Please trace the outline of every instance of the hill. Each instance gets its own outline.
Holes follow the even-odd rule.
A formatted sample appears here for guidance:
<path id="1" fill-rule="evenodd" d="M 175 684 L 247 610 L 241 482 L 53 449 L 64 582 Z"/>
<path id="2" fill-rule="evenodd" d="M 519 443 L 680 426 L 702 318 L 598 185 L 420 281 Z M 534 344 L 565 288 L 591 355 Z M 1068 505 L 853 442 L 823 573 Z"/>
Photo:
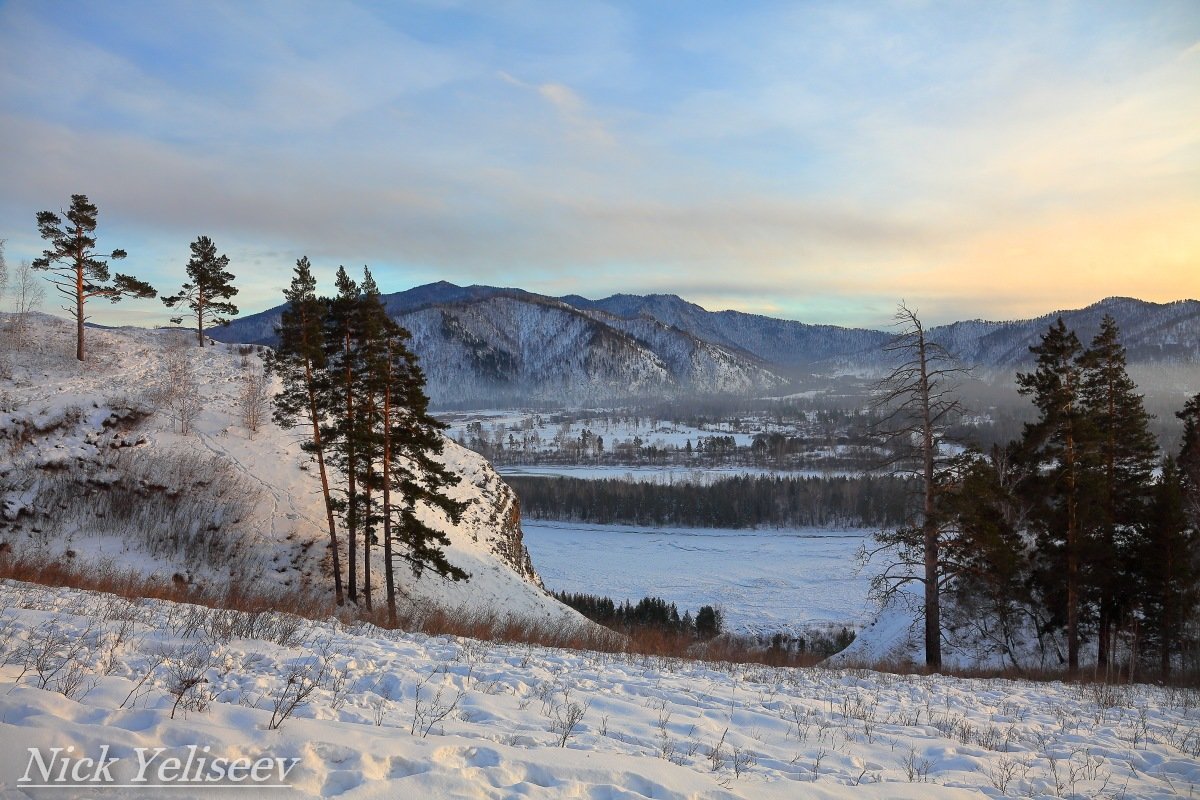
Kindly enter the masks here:
<path id="1" fill-rule="evenodd" d="M 295 436 L 277 427 L 267 416 L 256 433 L 247 430 L 237 407 L 246 375 L 261 370 L 261 348 L 218 345 L 199 349 L 183 332 L 124 329 L 89 331 L 90 359 L 82 365 L 72 355 L 73 331 L 65 321 L 38 315 L 29 348 L 9 357 L 0 384 L 0 446 L 6 454 L 0 473 L 0 546 L 6 553 L 56 559 L 88 570 L 127 573 L 196 585 L 235 585 L 257 593 L 328 587 L 329 552 L 323 505 L 308 455 L 302 452 Z M 458 526 L 430 507 L 419 510 L 428 523 L 450 535 L 449 559 L 472 577 L 454 584 L 427 573 L 418 578 L 400 569 L 404 595 L 410 606 L 579 622 L 583 619 L 547 595 L 524 547 L 515 495 L 483 458 L 446 439 L 443 460 L 463 479 L 452 491 L 469 506 Z M 166 397 L 182 371 L 194 382 L 199 413 L 183 433 L 178 408 Z"/>

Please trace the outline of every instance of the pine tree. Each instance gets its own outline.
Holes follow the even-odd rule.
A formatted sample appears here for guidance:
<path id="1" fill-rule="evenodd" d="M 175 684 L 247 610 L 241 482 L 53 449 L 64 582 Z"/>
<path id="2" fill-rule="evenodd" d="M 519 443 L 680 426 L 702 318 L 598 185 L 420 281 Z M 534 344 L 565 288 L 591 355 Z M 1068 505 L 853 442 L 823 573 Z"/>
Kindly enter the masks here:
<path id="1" fill-rule="evenodd" d="M 73 304 L 63 307 L 76 322 L 77 336 L 76 358 L 80 361 L 84 360 L 86 304 L 89 299 L 104 297 L 114 304 L 125 297 L 151 298 L 158 294 L 149 284 L 134 277 L 119 273 L 110 275 L 109 262 L 127 257 L 125 250 L 115 249 L 105 258 L 97 254 L 94 234 L 97 224 L 98 209 L 85 195 L 76 194 L 71 196 L 71 208 L 65 213 L 66 223 L 59 215 L 49 211 L 38 212 L 36 219 L 40 237 L 52 245 L 32 265 L 34 269 L 52 272 L 51 284 Z"/>
<path id="2" fill-rule="evenodd" d="M 324 339 L 326 380 L 322 381 L 323 395 L 321 405 L 327 420 L 323 432 L 331 463 L 339 469 L 345 483 L 334 503 L 335 509 L 342 515 L 347 535 L 347 598 L 354 603 L 358 603 L 358 577 L 357 550 L 361 501 L 358 480 L 361 473 L 357 449 L 359 428 L 357 397 L 361 372 L 357 318 L 360 289 L 340 265 L 335 280 L 337 295 L 327 303 Z"/>
<path id="3" fill-rule="evenodd" d="M 199 346 L 204 347 L 204 330 L 207 325 L 227 325 L 230 317 L 238 314 L 238 309 L 230 300 L 239 290 L 231 284 L 235 276 L 227 270 L 229 259 L 227 255 L 218 255 L 215 244 L 208 236 L 200 236 L 189 246 L 192 254 L 186 266 L 189 282 L 185 283 L 176 295 L 162 297 L 163 304 L 171 308 L 184 302 L 195 317 Z M 182 316 L 172 321 L 182 321 Z"/>
<path id="4" fill-rule="evenodd" d="M 1200 393 L 1187 401 L 1184 408 L 1175 415 L 1183 421 L 1184 427 L 1181 446 L 1178 458 L 1178 465 L 1180 469 L 1186 509 L 1194 526 L 1200 527 Z"/>
<path id="5" fill-rule="evenodd" d="M 363 599 L 366 610 L 373 610 L 371 563 L 371 549 L 376 542 L 375 531 L 386 516 L 386 510 L 380 506 L 380 494 L 383 490 L 385 477 L 381 463 L 386 460 L 383 409 L 387 378 L 386 352 L 386 327 L 388 320 L 380 298 L 380 291 L 369 269 L 364 266 L 364 275 L 353 312 L 355 319 L 357 379 L 357 410 L 353 430 L 357 469 L 356 482 L 361 491 L 361 524 L 363 543 Z"/>
<path id="6" fill-rule="evenodd" d="M 321 426 L 325 415 L 321 402 L 326 361 L 323 343 L 326 306 L 315 294 L 316 284 L 308 257 L 303 257 L 297 261 L 291 285 L 283 294 L 287 302 L 277 332 L 279 342 L 270 361 L 270 368 L 282 379 L 283 389 L 275 398 L 275 420 L 284 428 L 302 425 L 312 431 L 302 444 L 305 451 L 313 454 L 317 461 L 329 535 L 336 603 L 341 606 L 344 601 L 339 549 L 330 484 L 326 462 L 326 445 Z"/>
<path id="7" fill-rule="evenodd" d="M 1127 614 L 1134 600 L 1131 589 L 1136 568 L 1137 536 L 1145 529 L 1135 524 L 1143 517 L 1149 498 L 1147 492 L 1158 455 L 1156 441 L 1148 426 L 1152 417 L 1145 410 L 1142 399 L 1126 370 L 1126 355 L 1115 320 L 1106 314 L 1100 330 L 1080 360 L 1082 371 L 1081 399 L 1095 437 L 1095 468 L 1098 472 L 1095 484 L 1099 504 L 1094 529 L 1086 532 L 1087 581 L 1097 606 L 1097 669 L 1108 668 L 1112 628 Z"/>
<path id="8" fill-rule="evenodd" d="M 461 480 L 439 460 L 443 447 L 442 431 L 447 427 L 429 414 L 424 376 L 417 359 L 408 346 L 410 333 L 387 317 L 388 387 L 385 398 L 385 461 L 387 473 L 385 481 L 385 568 L 387 572 L 389 613 L 395 615 L 394 559 L 406 562 L 416 577 L 428 569 L 445 578 L 462 581 L 469 574 L 448 561 L 442 548 L 450 544 L 448 536 L 423 522 L 415 513 L 418 503 L 439 510 L 452 522 L 457 523 L 467 504 L 453 499 L 447 492 Z"/>
<path id="9" fill-rule="evenodd" d="M 1144 533 L 1136 553 L 1141 568 L 1139 586 L 1148 638 L 1156 642 L 1159 651 L 1161 676 L 1165 681 L 1170 675 L 1172 654 L 1177 651 L 1188 621 L 1194 615 L 1200 595 L 1200 565 L 1195 557 L 1200 542 L 1200 532 L 1189 522 L 1185 509 L 1183 479 L 1175 459 L 1167 458 L 1163 465 L 1160 477 L 1154 487 L 1152 502 L 1143 523 Z"/>
<path id="10" fill-rule="evenodd" d="M 1050 601 L 1062 609 L 1067 635 L 1069 673 L 1073 678 L 1078 672 L 1080 644 L 1085 516 L 1089 512 L 1087 459 L 1090 433 L 1082 398 L 1082 369 L 1079 363 L 1082 347 L 1077 337 L 1059 318 L 1031 351 L 1037 358 L 1037 370 L 1032 373 L 1018 373 L 1017 380 L 1020 393 L 1031 397 L 1040 415 L 1038 420 L 1025 426 L 1021 447 L 1033 466 L 1030 481 L 1039 552 L 1043 559 L 1040 579 Z"/>
<path id="11" fill-rule="evenodd" d="M 1023 466 L 1013 458 L 1009 448 L 995 446 L 987 457 L 969 451 L 960 458 L 956 469 L 946 471 L 955 479 L 946 481 L 939 496 L 942 515 L 951 531 L 943 545 L 944 571 L 948 579 L 948 591 L 955 599 L 952 608 L 958 623 L 969 628 L 979 644 L 997 648 L 1006 655 L 1015 668 L 1021 669 L 1019 655 L 1022 626 L 1032 602 L 1027 589 L 1030 572 L 1028 552 L 1021 530 L 1025 509 L 1015 488 L 1024 476 Z"/>

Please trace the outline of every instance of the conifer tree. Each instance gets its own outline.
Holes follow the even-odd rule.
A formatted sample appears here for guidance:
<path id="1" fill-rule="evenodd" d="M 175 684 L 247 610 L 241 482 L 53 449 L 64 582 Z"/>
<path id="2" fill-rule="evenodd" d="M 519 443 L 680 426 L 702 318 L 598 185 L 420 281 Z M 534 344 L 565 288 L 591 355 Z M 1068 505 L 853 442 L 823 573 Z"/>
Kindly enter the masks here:
<path id="1" fill-rule="evenodd" d="M 1164 461 L 1159 479 L 1153 489 L 1152 502 L 1143 522 L 1145 536 L 1138 542 L 1139 548 L 1134 554 L 1138 560 L 1140 576 L 1139 585 L 1148 637 L 1158 644 L 1161 677 L 1165 680 L 1170 676 L 1172 654 L 1178 650 L 1188 621 L 1194 615 L 1200 595 L 1200 566 L 1195 555 L 1200 544 L 1200 532 L 1189 522 L 1185 507 L 1183 480 L 1174 457 Z"/>
<path id="2" fill-rule="evenodd" d="M 1105 314 L 1100 330 L 1080 360 L 1082 370 L 1081 399 L 1094 436 L 1097 501 L 1094 529 L 1086 532 L 1087 580 L 1097 608 L 1097 669 L 1109 667 L 1111 631 L 1135 600 L 1131 591 L 1138 547 L 1134 540 L 1145 528 L 1136 524 L 1143 516 L 1149 499 L 1148 490 L 1157 457 L 1157 444 L 1148 424 L 1152 418 L 1145 410 L 1141 396 L 1126 371 L 1126 355 L 1115 319 Z"/>
<path id="3" fill-rule="evenodd" d="M 1184 407 L 1176 416 L 1183 421 L 1184 427 L 1181 446 L 1178 458 L 1178 464 L 1180 471 L 1186 509 L 1194 526 L 1200 527 L 1200 393 L 1187 401 Z"/>
<path id="4" fill-rule="evenodd" d="M 206 325 L 227 325 L 230 317 L 238 314 L 238 309 L 230 300 L 239 290 L 231 284 L 235 276 L 227 270 L 229 259 L 227 255 L 218 255 L 215 244 L 208 236 L 199 236 L 190 246 L 191 256 L 186 266 L 189 282 L 184 283 L 180 291 L 174 295 L 161 297 L 167 307 L 173 308 L 180 303 L 185 303 L 195 317 L 199 346 L 204 347 L 204 332 Z M 182 321 L 182 316 L 172 321 Z"/>
<path id="5" fill-rule="evenodd" d="M 1025 426 L 1022 448 L 1033 467 L 1029 481 L 1040 554 L 1043 560 L 1039 576 L 1050 601 L 1060 609 L 1067 632 L 1068 670 L 1072 677 L 1078 674 L 1081 628 L 1085 516 L 1089 514 L 1087 461 L 1090 432 L 1082 397 L 1082 370 L 1078 361 L 1083 349 L 1077 337 L 1059 318 L 1030 350 L 1037 358 L 1036 372 L 1017 374 L 1019 393 L 1032 397 L 1040 418 Z"/>
<path id="6" fill-rule="evenodd" d="M 396 583 L 394 566 L 396 561 L 406 561 L 415 577 L 428 569 L 445 578 L 459 580 L 467 578 L 467 573 L 447 560 L 442 548 L 450 543 L 446 535 L 424 523 L 416 513 L 417 505 L 424 505 L 440 510 L 453 523 L 459 520 L 467 505 L 450 497 L 447 490 L 461 480 L 437 458 L 443 451 L 442 431 L 446 426 L 428 414 L 428 398 L 424 392 L 425 379 L 415 356 L 409 348 L 410 333 L 386 316 L 376 293 L 377 315 L 383 331 L 384 358 L 381 402 L 382 418 L 383 539 L 386 586 L 389 620 L 396 621 Z"/>
<path id="7" fill-rule="evenodd" d="M 327 420 L 323 432 L 331 463 L 339 469 L 346 485 L 338 491 L 342 497 L 334 499 L 334 507 L 343 516 L 347 537 L 347 598 L 354 603 L 358 603 L 358 566 L 357 551 L 361 503 L 358 481 L 361 473 L 358 450 L 360 421 L 357 399 L 361 374 L 359 339 L 357 327 L 360 289 L 340 265 L 335 280 L 337 295 L 327 303 L 324 335 L 326 380 L 321 383 L 325 393 L 321 404 Z"/>
<path id="8" fill-rule="evenodd" d="M 358 368 L 356 420 L 352 427 L 358 473 L 356 482 L 361 491 L 361 508 L 360 521 L 363 541 L 363 599 L 366 610 L 373 610 L 371 563 L 371 548 L 375 544 L 377 527 L 386 515 L 386 511 L 379 507 L 379 494 L 383 489 L 383 474 L 380 462 L 385 460 L 384 427 L 382 416 L 382 397 L 386 389 L 386 327 L 388 320 L 380 298 L 380 291 L 369 269 L 365 267 L 354 312 L 356 341 L 356 363 Z"/>
<path id="9" fill-rule="evenodd" d="M 134 277 L 119 273 L 110 275 L 109 261 L 124 259 L 127 253 L 117 248 L 104 258 L 97 253 L 94 233 L 97 226 L 98 209 L 85 195 L 76 194 L 71 197 L 71 208 L 64 213 L 65 219 L 50 211 L 37 212 L 36 219 L 40 237 L 51 244 L 41 257 L 31 262 L 34 269 L 48 271 L 54 275 L 49 280 L 56 290 L 67 298 L 70 304 L 62 308 L 76 321 L 77 339 L 76 358 L 84 361 L 86 302 L 92 298 L 103 297 L 115 304 L 125 297 L 152 298 L 157 293 L 149 284 Z"/>
<path id="10" fill-rule="evenodd" d="M 318 467 L 329 535 L 336 603 L 342 605 L 344 600 L 338 539 L 334 514 L 334 506 L 326 462 L 326 444 L 322 429 L 325 413 L 322 405 L 323 383 L 326 379 L 326 356 L 323 345 L 326 304 L 315 296 L 316 282 L 307 256 L 297 260 L 291 285 L 283 294 L 287 302 L 277 332 L 279 341 L 269 365 L 281 379 L 283 388 L 275 398 L 275 419 L 284 429 L 302 425 L 311 432 L 301 446 L 315 457 Z"/>

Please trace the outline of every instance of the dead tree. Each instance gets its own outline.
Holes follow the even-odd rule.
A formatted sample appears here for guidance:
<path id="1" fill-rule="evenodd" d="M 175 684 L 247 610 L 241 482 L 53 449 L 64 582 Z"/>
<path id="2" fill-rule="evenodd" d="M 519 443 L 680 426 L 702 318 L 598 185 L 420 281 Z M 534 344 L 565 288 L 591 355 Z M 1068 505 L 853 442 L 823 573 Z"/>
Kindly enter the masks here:
<path id="1" fill-rule="evenodd" d="M 913 581 L 922 584 L 925 637 L 926 665 L 931 669 L 941 669 L 940 593 L 940 528 L 937 511 L 937 493 L 939 461 L 947 425 L 963 409 L 956 395 L 959 381 L 969 373 L 943 346 L 930 340 L 917 312 L 901 302 L 895 315 L 896 335 L 884 346 L 883 351 L 900 362 L 877 385 L 877 397 L 873 406 L 882 413 L 876 430 L 886 436 L 893 449 L 890 465 L 914 473 L 920 480 L 922 489 L 921 508 L 914 523 L 895 533 L 890 544 L 899 545 L 901 558 L 910 562 L 919 572 L 892 573 L 891 590 Z"/>

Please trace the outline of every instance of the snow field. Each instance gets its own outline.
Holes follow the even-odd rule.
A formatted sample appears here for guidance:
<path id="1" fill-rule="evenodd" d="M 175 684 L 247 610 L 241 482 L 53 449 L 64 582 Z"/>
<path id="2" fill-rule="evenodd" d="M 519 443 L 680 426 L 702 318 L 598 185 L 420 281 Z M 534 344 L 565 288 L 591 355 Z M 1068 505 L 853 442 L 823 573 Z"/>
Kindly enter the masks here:
<path id="1" fill-rule="evenodd" d="M 976 797 L 1161 798 L 1190 795 L 1200 781 L 1200 693 L 1146 686 L 1091 686 L 895 675 L 856 670 L 777 669 L 601 654 L 400 633 L 271 615 L 253 617 L 157 601 L 136 601 L 7 581 L 0 588 L 0 797 L 24 797 L 17 783 L 28 761 L 27 747 L 73 746 L 91 754 L 107 743 L 115 757 L 130 757 L 134 747 L 155 746 L 183 758 L 192 746 L 223 757 L 299 758 L 284 795 L 300 797 L 579 798 L 957 798 Z M 186 693 L 171 693 L 184 673 L 207 680 Z M 312 688 L 272 730 L 298 686 Z M 133 797 L 136 791 L 112 788 L 104 797 Z"/>

